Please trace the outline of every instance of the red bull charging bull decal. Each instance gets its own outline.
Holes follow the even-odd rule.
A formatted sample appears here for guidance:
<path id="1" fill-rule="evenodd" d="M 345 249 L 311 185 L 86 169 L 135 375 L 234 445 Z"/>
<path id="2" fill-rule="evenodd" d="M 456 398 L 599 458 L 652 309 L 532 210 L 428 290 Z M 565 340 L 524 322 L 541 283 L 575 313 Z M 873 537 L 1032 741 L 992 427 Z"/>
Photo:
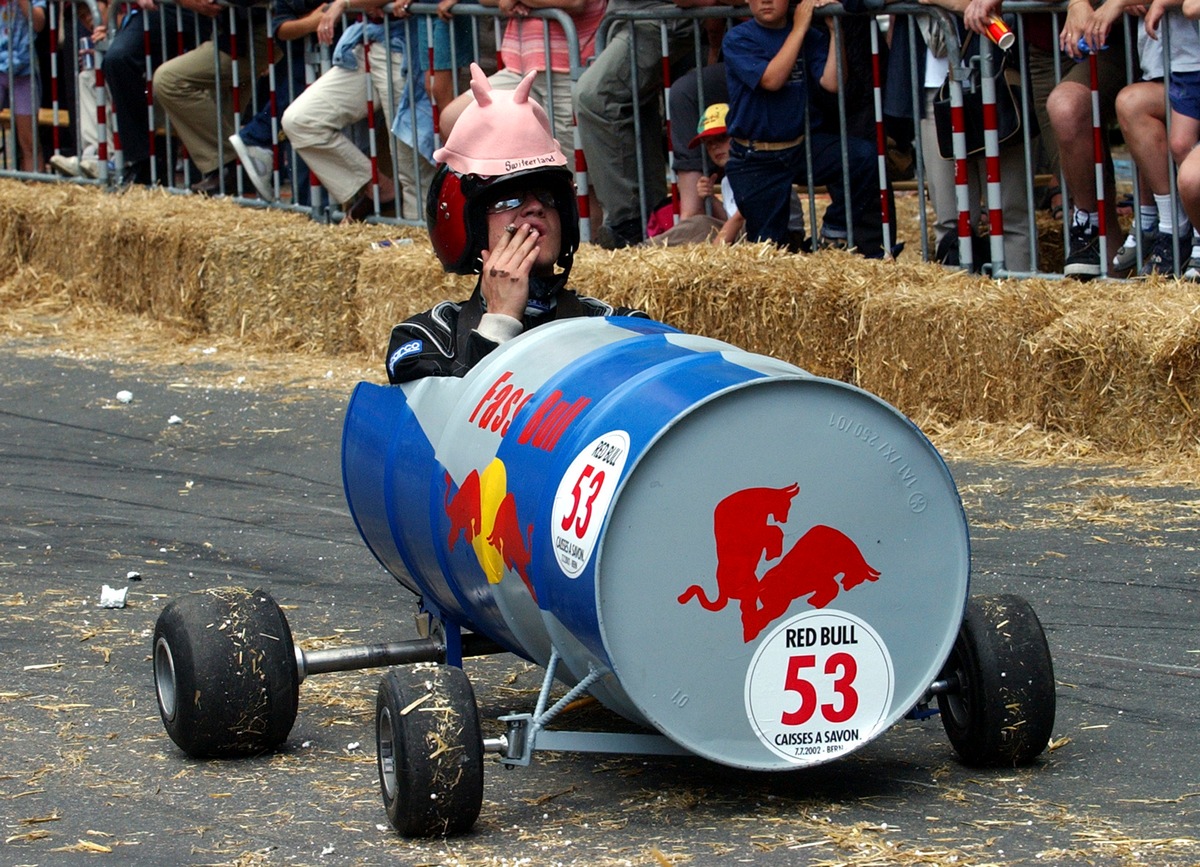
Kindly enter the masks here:
<path id="1" fill-rule="evenodd" d="M 714 534 L 717 556 L 717 599 L 710 599 L 701 585 L 691 585 L 677 599 L 682 605 L 694 598 L 708 611 L 721 611 L 731 602 L 739 603 L 744 642 L 749 643 L 776 619 L 784 615 L 794 601 L 805 597 L 813 608 L 825 608 L 842 590 L 848 591 L 865 582 L 878 580 L 880 572 L 867 563 L 857 545 L 841 531 L 818 523 L 801 536 L 787 552 L 783 552 L 784 530 L 799 484 L 793 484 L 783 488 L 752 487 L 732 493 L 719 502 L 714 511 Z M 761 573 L 763 565 L 777 560 Z"/>
<path id="2" fill-rule="evenodd" d="M 473 470 L 455 491 L 449 473 L 445 474 L 445 508 L 451 524 L 446 545 L 452 551 L 463 536 L 472 547 L 489 583 L 497 584 L 502 580 L 506 568 L 517 573 L 536 600 L 536 594 L 529 576 L 532 525 L 521 527 L 515 496 L 507 488 L 507 470 L 503 461 L 495 457 L 482 473 Z"/>
<path id="3" fill-rule="evenodd" d="M 843 611 L 819 610 L 800 613 L 775 626 L 757 646 L 745 678 L 746 713 L 759 739 L 776 754 L 798 764 L 822 762 L 869 739 L 883 722 L 892 702 L 893 680 L 892 658 L 880 636 L 862 619 Z M 710 599 L 701 585 L 691 585 L 677 599 L 683 606 L 695 599 L 708 611 L 720 611 L 733 601 L 739 605 L 744 643 L 754 641 L 801 598 L 815 609 L 825 609 L 839 594 L 880 578 L 880 571 L 868 564 L 854 540 L 835 528 L 819 524 L 808 529 L 785 551 L 785 529 L 800 485 L 796 483 L 781 488 L 755 487 L 739 490 L 723 498 L 714 509 L 713 524 L 717 558 L 717 599 Z"/>
<path id="4" fill-rule="evenodd" d="M 759 740 L 776 754 L 797 764 L 813 764 L 852 750 L 875 735 L 884 721 L 892 700 L 894 674 L 891 656 L 879 635 L 865 621 L 844 611 L 806 611 L 776 626 L 758 646 L 747 671 L 745 686 L 746 713 Z"/>
<path id="5" fill-rule="evenodd" d="M 555 496 L 551 529 L 556 558 L 563 573 L 570 578 L 578 578 L 590 560 L 598 537 L 624 469 L 630 449 L 630 438 L 627 432 L 619 430 L 609 432 L 595 439 L 576 456 L 561 479 Z"/>

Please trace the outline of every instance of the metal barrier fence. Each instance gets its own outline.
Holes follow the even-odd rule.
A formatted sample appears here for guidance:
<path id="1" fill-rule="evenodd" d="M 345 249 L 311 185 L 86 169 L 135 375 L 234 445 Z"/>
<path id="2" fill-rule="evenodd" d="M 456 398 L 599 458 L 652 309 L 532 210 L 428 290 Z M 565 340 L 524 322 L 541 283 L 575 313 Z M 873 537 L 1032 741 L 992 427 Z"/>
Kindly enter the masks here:
<path id="1" fill-rule="evenodd" d="M 921 257 L 935 259 L 928 236 L 941 240 L 949 233 L 960 265 L 969 269 L 984 252 L 996 277 L 1043 273 L 1038 262 L 1035 181 L 1041 175 L 1032 120 L 1049 87 L 1061 81 L 1073 62 L 1056 50 L 1048 53 L 1053 75 L 1039 83 L 1031 79 L 1033 47 L 1027 32 L 1040 15 L 1056 40 L 1067 5 L 1012 1 L 1006 4 L 1017 36 L 1006 65 L 1019 73 L 1020 152 L 999 140 L 992 52 L 972 52 L 967 64 L 955 16 L 937 7 L 912 3 L 889 4 L 885 13 L 847 13 L 840 5 L 820 8 L 814 26 L 830 15 L 835 36 L 843 45 L 852 22 L 870 60 L 871 144 L 875 149 L 878 201 L 868 214 L 886 252 L 908 239 L 897 238 L 893 197 L 895 182 L 887 170 L 889 115 L 885 115 L 885 89 L 908 95 L 915 169 L 912 185 L 922 200 L 931 195 L 927 137 L 918 130 L 927 119 L 929 82 L 920 78 L 920 50 L 928 35 L 940 33 L 949 72 L 946 85 L 952 126 L 954 206 L 952 230 L 944 212 L 930 228 L 925 208 L 918 209 Z M 216 44 L 240 26 L 234 7 L 209 22 L 193 20 L 180 7 L 165 5 L 152 33 L 150 16 L 127 4 L 124 28 L 141 26 L 144 120 L 150 182 L 186 193 L 197 180 L 174 119 L 163 112 L 154 93 L 156 63 L 211 43 L 215 80 L 230 83 L 212 90 L 218 119 L 225 113 L 225 99 L 241 122 L 261 113 L 270 131 L 270 185 L 251 183 L 224 135 L 215 136 L 217 165 L 237 167 L 228 177 L 222 170 L 214 190 L 248 206 L 299 209 L 324 222 L 343 218 L 347 201 L 329 201 L 318 176 L 300 195 L 305 166 L 281 134 L 279 103 L 291 103 L 302 80 L 305 87 L 332 68 L 330 46 L 310 37 L 277 43 L 251 25 L 248 54 L 224 67 Z M 498 67 L 503 21 L 497 9 L 462 2 L 451 9 L 455 27 L 439 19 L 435 3 L 412 3 L 405 18 L 384 17 L 381 30 L 386 69 L 385 118 L 399 112 L 384 136 L 373 122 L 381 102 L 370 81 L 371 38 L 362 31 L 367 80 L 366 132 L 356 139 L 370 160 L 367 220 L 419 224 L 423 213 L 402 208 L 399 189 L 391 210 L 381 195 L 381 162 L 408 178 L 418 203 L 429 182 L 440 108 L 426 93 L 427 75 L 436 68 L 449 78 L 449 94 L 460 93 L 466 61 L 477 60 L 489 71 Z M 633 172 L 624 179 L 636 192 L 631 206 L 644 233 L 660 203 L 654 191 L 670 191 L 671 213 L 678 220 L 681 198 L 672 141 L 674 72 L 682 66 L 701 69 L 714 59 L 719 35 L 747 13 L 741 7 L 643 9 L 613 0 L 596 35 L 596 54 L 615 39 L 630 39 L 630 92 L 646 95 L 627 108 Z M 50 106 L 31 127 L 35 155 L 48 135 L 53 156 L 94 148 L 94 160 L 66 164 L 81 171 L 73 180 L 113 188 L 130 180 L 118 115 L 130 116 L 128 107 L 114 106 L 105 82 L 105 58 L 118 34 L 118 5 L 111 7 L 106 38 L 92 45 L 82 19 L 100 20 L 94 0 L 48 4 Z M 1096 55 L 1089 58 L 1101 262 L 1111 259 L 1112 164 L 1096 101 Z M 838 56 L 837 124 L 841 142 L 841 190 L 852 188 L 849 122 L 864 107 L 846 102 L 865 70 Z M 23 167 L 17 157 L 24 144 L 15 106 L 20 79 L 9 76 L 2 175 L 43 181 L 59 175 Z M 583 240 L 590 240 L 589 172 L 579 124 L 555 134 L 575 151 Z M 585 71 L 573 18 L 558 9 L 531 12 L 547 34 L 552 22 L 567 34 L 572 90 Z M 968 154 L 964 94 L 982 92 L 983 146 L 980 154 Z M 810 151 L 806 181 L 800 185 L 811 243 L 818 243 L 820 211 Z M 1124 15 L 1110 38 L 1124 43 L 1125 82 L 1137 80 L 1133 31 Z M 76 97 L 70 114 L 59 104 L 64 65 L 74 72 Z M 867 227 L 846 219 L 845 244 L 854 248 Z M 1020 238 L 1029 252 L 1018 262 L 1010 262 L 1005 247 Z M 1163 27 L 1164 77 L 1170 83 L 1170 30 Z M 637 63 L 640 39 L 658 56 L 652 66 Z M 1070 239 L 1065 173 L 1056 182 L 1064 192 L 1063 236 Z M 36 106 L 42 85 L 35 64 L 27 83 Z M 707 104 L 703 74 L 695 74 L 695 104 Z M 95 105 L 94 123 L 85 123 L 79 106 Z M 976 244 L 976 228 L 985 221 L 988 244 Z M 1175 274 L 1187 257 L 1175 239 Z M 1172 197 L 1177 193 L 1174 163 L 1167 154 Z M 1134 232 L 1139 267 L 1144 257 L 1141 233 Z M 1134 205 L 1144 196 L 1134 173 Z M 1007 172 L 1020 174 L 1019 194 Z M 703 174 L 709 171 L 703 151 L 698 157 Z M 892 63 L 886 77 L 884 56 L 890 49 Z"/>

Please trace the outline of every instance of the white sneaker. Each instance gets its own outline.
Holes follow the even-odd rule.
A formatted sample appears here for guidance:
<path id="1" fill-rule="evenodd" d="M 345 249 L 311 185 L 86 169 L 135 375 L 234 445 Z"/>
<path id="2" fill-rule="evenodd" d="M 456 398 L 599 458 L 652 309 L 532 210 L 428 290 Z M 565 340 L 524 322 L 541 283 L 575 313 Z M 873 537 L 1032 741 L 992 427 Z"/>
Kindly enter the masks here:
<path id="1" fill-rule="evenodd" d="M 1119 274 L 1123 274 L 1131 271 L 1137 267 L 1137 240 L 1135 232 L 1131 231 L 1112 259 L 1112 271 Z M 1157 230 L 1143 230 L 1143 237 L 1144 249 L 1148 251 L 1157 235 Z"/>
<path id="2" fill-rule="evenodd" d="M 49 161 L 52 168 L 60 174 L 66 177 L 79 177 L 82 175 L 80 158 L 76 156 L 66 156 L 59 154 L 52 155 Z"/>
<path id="3" fill-rule="evenodd" d="M 260 196 L 266 201 L 275 201 L 275 196 L 272 182 L 273 166 L 273 155 L 271 150 L 263 147 L 248 145 L 243 141 L 239 134 L 235 133 L 229 139 L 247 176 Z"/>
<path id="4" fill-rule="evenodd" d="M 1193 246 L 1189 260 L 1185 264 L 1185 268 L 1181 276 L 1185 280 L 1195 282 L 1200 282 L 1200 246 Z"/>

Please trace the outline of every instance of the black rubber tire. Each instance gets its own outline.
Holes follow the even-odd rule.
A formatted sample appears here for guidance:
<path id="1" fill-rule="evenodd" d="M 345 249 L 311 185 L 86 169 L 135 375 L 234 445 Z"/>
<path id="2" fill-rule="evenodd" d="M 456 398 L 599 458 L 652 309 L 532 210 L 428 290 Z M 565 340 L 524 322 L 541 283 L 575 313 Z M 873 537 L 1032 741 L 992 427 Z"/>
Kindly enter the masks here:
<path id="1" fill-rule="evenodd" d="M 941 721 L 952 745 L 965 765 L 982 767 L 1013 767 L 1031 763 L 1049 744 L 1055 717 L 1055 688 L 1052 661 L 1043 628 L 1029 603 L 1017 595 L 970 597 L 956 642 L 940 678 L 952 682 L 952 691 L 938 696 Z"/>
<path id="2" fill-rule="evenodd" d="M 383 801 L 391 826 L 404 837 L 456 836 L 470 831 L 478 817 L 483 801 L 483 749 L 478 713 L 472 688 L 466 674 L 455 666 L 419 664 L 391 669 L 382 679 L 377 698 L 376 723 L 377 764 Z"/>
<path id="3" fill-rule="evenodd" d="M 158 617 L 153 637 L 153 662 L 156 692 L 162 721 L 170 737 L 186 754 L 196 758 L 247 756 L 268 751 L 285 742 L 297 715 L 299 679 L 292 636 L 284 613 L 266 591 L 225 586 L 190 594 L 171 601 Z"/>

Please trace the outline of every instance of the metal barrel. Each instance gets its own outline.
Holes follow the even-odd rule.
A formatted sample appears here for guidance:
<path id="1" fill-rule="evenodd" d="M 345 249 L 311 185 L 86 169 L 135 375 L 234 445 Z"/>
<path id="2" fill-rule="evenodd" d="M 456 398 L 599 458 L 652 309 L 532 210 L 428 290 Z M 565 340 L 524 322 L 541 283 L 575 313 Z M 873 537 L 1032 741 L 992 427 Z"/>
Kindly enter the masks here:
<path id="1" fill-rule="evenodd" d="M 386 569 L 448 619 L 544 666 L 556 652 L 564 681 L 601 674 L 588 690 L 616 712 L 657 730 L 693 753 L 733 767 L 779 770 L 828 761 L 869 742 L 919 703 L 949 654 L 966 604 L 970 542 L 957 488 L 939 453 L 902 413 L 855 386 L 810 375 L 795 366 L 647 320 L 582 318 L 539 327 L 498 348 L 463 378 L 431 378 L 399 386 L 358 385 L 348 408 L 343 439 L 343 475 L 350 508 L 364 539 Z"/>

